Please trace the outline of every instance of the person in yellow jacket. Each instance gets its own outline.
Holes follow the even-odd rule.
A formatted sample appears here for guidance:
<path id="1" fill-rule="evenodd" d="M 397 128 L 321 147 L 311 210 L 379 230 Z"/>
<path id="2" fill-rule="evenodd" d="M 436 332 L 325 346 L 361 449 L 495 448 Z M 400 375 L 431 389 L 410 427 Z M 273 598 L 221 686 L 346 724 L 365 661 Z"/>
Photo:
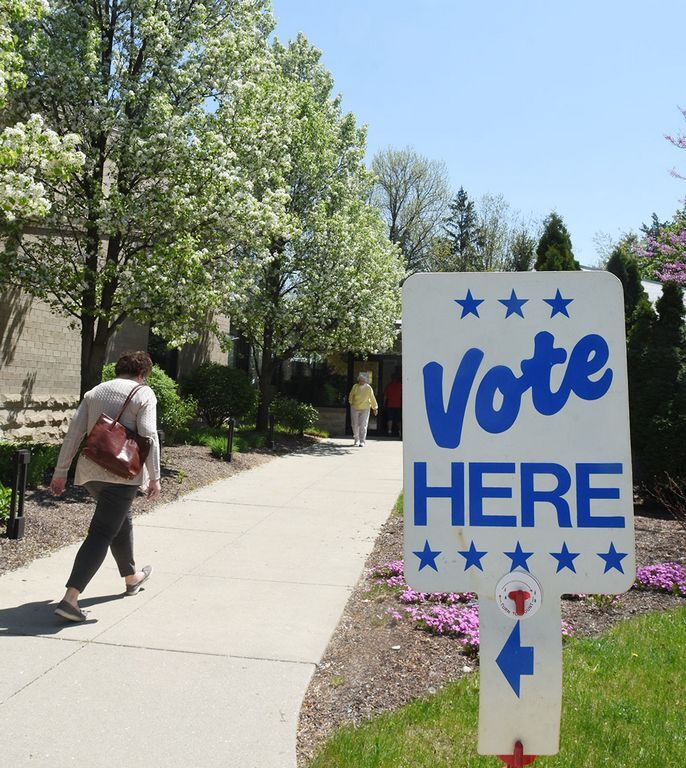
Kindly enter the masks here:
<path id="1" fill-rule="evenodd" d="M 378 410 L 378 405 L 372 388 L 368 382 L 366 374 L 360 372 L 358 376 L 357 382 L 352 388 L 348 398 L 351 408 L 351 418 L 354 441 L 354 446 L 362 447 L 365 445 L 368 423 L 371 409 L 376 417 Z"/>

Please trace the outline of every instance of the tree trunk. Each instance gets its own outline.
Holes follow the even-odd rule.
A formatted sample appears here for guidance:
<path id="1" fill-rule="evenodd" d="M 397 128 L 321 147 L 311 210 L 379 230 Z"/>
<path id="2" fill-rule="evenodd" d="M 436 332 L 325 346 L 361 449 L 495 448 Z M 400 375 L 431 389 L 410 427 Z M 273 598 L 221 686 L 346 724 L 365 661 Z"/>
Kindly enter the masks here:
<path id="1" fill-rule="evenodd" d="M 91 388 L 90 363 L 91 351 L 93 346 L 94 336 L 94 328 L 95 322 L 93 317 L 81 315 L 81 348 L 80 371 L 80 399 L 83 399 L 84 394 Z"/>
<path id="2" fill-rule="evenodd" d="M 272 251 L 276 257 L 266 268 L 264 278 L 265 293 L 269 308 L 266 315 L 262 339 L 262 360 L 258 370 L 259 382 L 259 400 L 256 424 L 256 429 L 261 432 L 266 432 L 269 420 L 269 407 L 272 391 L 272 378 L 275 367 L 279 361 L 274 352 L 274 337 L 277 330 L 277 324 L 278 308 L 283 288 L 281 266 L 281 255 L 285 244 L 280 241 L 272 244 Z"/>
<path id="3" fill-rule="evenodd" d="M 275 362 L 273 353 L 271 328 L 266 327 L 264 331 L 261 363 L 259 371 L 259 398 L 256 423 L 256 428 L 258 432 L 266 432 L 268 428 L 269 416 L 269 406 L 271 399 L 271 385 Z"/>
<path id="4" fill-rule="evenodd" d="M 91 172 L 83 180 L 87 202 L 87 215 L 85 225 L 85 265 L 81 302 L 81 335 L 80 398 L 89 390 L 100 382 L 105 356 L 105 349 L 101 350 L 102 359 L 98 366 L 97 360 L 99 353 L 96 337 L 101 335 L 99 327 L 96 335 L 96 328 L 98 304 L 98 286 L 99 260 L 101 252 L 99 222 L 99 203 L 103 185 L 106 143 L 107 139 L 105 133 L 99 133 L 94 139 L 93 143 L 97 153 L 97 159 Z"/>
<path id="5" fill-rule="evenodd" d="M 101 319 L 97 324 L 97 332 L 95 319 L 86 315 L 82 318 L 81 329 L 81 365 L 80 369 L 81 379 L 81 388 L 80 395 L 82 399 L 84 394 L 102 381 L 102 373 L 106 358 L 107 344 L 110 337 L 105 324 Z"/>

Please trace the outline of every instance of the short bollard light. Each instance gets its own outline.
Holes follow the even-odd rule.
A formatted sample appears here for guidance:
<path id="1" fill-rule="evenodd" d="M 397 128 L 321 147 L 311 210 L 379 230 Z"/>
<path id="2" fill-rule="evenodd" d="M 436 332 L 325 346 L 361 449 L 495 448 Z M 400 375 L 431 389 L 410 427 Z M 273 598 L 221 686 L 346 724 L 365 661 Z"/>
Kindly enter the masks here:
<path id="1" fill-rule="evenodd" d="M 227 446 L 225 457 L 225 461 L 230 462 L 232 461 L 233 446 L 235 426 L 235 418 L 232 417 L 228 419 Z"/>
<path id="2" fill-rule="evenodd" d="M 274 449 L 275 445 L 274 437 L 275 421 L 275 415 L 270 413 L 269 420 L 269 427 L 267 444 L 269 449 Z"/>
<path id="3" fill-rule="evenodd" d="M 159 447 L 160 459 L 161 462 L 162 456 L 162 449 L 164 445 L 165 439 L 165 432 L 162 430 L 157 430 L 158 443 Z"/>
<path id="4" fill-rule="evenodd" d="M 7 537 L 10 539 L 19 539 L 23 538 L 25 528 L 24 505 L 28 468 L 31 458 L 31 454 L 29 450 L 25 449 L 20 449 L 15 453 L 14 460 L 14 475 L 10 508 L 10 513 L 7 525 Z"/>

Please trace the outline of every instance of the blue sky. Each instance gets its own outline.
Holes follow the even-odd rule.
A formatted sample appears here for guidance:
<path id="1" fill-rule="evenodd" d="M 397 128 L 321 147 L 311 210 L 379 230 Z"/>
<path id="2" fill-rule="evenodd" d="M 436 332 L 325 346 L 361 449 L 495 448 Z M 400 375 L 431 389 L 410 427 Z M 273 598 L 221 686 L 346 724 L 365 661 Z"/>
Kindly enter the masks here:
<path id="1" fill-rule="evenodd" d="M 463 185 L 472 198 L 486 193 L 499 194 L 523 214 L 541 218 L 554 209 L 562 216 L 571 234 L 575 255 L 583 264 L 594 265 L 598 259 L 593 235 L 602 231 L 616 238 L 648 221 L 652 212 L 667 220 L 686 198 L 686 182 L 670 176 L 672 167 L 686 175 L 686 153 L 667 143 L 664 134 L 686 132 L 686 122 L 677 107 L 686 107 L 685 0 L 594 0 L 557 1 L 525 0 L 272 0 L 278 36 L 283 42 L 302 31 L 321 51 L 346 108 L 368 127 L 368 158 L 381 148 L 411 146 L 426 156 L 445 161 L 454 191 Z"/>

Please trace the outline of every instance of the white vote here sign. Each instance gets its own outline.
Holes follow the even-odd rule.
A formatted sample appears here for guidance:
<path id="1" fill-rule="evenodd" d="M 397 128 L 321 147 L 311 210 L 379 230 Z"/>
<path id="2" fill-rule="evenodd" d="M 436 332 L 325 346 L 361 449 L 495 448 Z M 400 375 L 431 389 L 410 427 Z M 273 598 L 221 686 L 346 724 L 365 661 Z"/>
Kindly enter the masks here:
<path id="1" fill-rule="evenodd" d="M 623 300 L 620 281 L 606 272 L 538 273 L 441 273 L 413 275 L 403 289 L 403 406 L 405 522 L 405 571 L 408 583 L 421 592 L 472 591 L 479 596 L 481 680 L 479 751 L 485 754 L 511 754 L 515 741 L 521 741 L 527 754 L 553 754 L 558 751 L 561 690 L 560 595 L 567 593 L 618 593 L 630 588 L 634 578 L 633 499 L 630 454 Z"/>

